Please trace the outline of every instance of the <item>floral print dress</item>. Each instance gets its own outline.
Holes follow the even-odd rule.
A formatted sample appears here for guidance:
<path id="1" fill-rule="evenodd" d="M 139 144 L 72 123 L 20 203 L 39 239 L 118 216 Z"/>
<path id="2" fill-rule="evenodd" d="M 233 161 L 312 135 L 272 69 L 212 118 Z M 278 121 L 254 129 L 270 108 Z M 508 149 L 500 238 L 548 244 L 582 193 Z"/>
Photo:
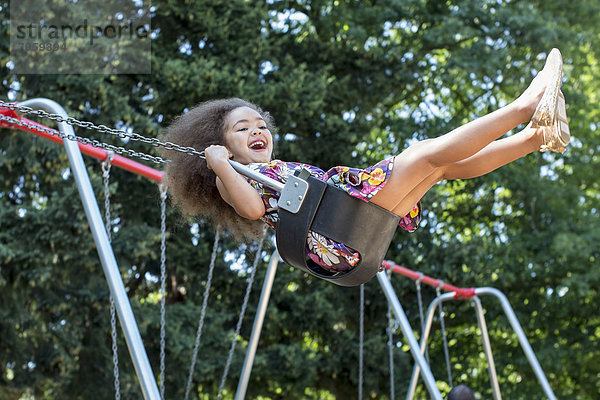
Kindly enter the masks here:
<path id="1" fill-rule="evenodd" d="M 249 164 L 248 167 L 282 183 L 287 181 L 288 176 L 304 168 L 313 176 L 345 191 L 350 195 L 368 201 L 382 188 L 389 178 L 393 167 L 393 159 L 386 159 L 366 169 L 360 169 L 338 166 L 330 169 L 326 172 L 312 165 L 274 160 L 267 163 L 259 163 Z M 309 231 L 306 241 L 306 254 L 313 261 L 327 270 L 335 273 L 348 271 L 359 263 L 360 259 L 359 253 L 341 243 L 338 243 L 315 232 Z M 266 213 L 261 219 L 274 229 L 279 219 L 277 203 L 280 193 L 253 180 L 247 180 L 260 194 L 266 209 Z M 405 230 L 412 232 L 417 228 L 421 219 L 421 205 L 419 201 L 408 214 L 400 219 L 399 226 Z"/>

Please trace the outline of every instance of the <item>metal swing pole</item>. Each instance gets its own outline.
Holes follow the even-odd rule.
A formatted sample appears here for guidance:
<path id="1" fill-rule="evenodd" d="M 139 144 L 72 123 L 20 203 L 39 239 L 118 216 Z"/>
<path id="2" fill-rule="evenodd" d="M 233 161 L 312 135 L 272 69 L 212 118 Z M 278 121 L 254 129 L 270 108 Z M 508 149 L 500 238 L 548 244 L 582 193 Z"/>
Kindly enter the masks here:
<path id="1" fill-rule="evenodd" d="M 494 400 L 501 400 L 501 395 L 492 351 L 483 309 L 479 297 L 475 296 L 472 299 L 476 312 L 477 320 L 481 333 L 483 350 L 488 364 L 488 372 L 492 389 Z"/>
<path id="2" fill-rule="evenodd" d="M 556 400 L 556 397 L 540 365 L 520 323 L 510 303 L 505 295 L 498 289 L 490 287 L 476 288 L 476 295 L 490 295 L 497 298 L 500 302 L 504 312 L 508 320 L 518 339 L 522 349 L 526 356 L 545 394 L 550 400 Z"/>
<path id="3" fill-rule="evenodd" d="M 234 400 L 243 400 L 245 396 L 260 336 L 275 276 L 279 262 L 279 254 L 276 249 L 271 256 L 263 285 L 251 334 L 243 366 Z"/>
<path id="4" fill-rule="evenodd" d="M 481 304 L 479 297 L 475 296 L 467 299 L 472 300 L 476 310 L 477 321 L 481 331 L 483 349 L 488 365 L 488 371 L 493 392 L 493 396 L 494 400 L 501 400 L 501 395 L 498 383 L 493 356 L 491 349 L 489 337 Z M 426 352 L 428 339 L 430 334 L 434 316 L 436 309 L 445 301 L 457 300 L 456 292 L 450 292 L 438 296 L 431 302 L 428 308 L 427 315 L 423 328 L 420 345 L 420 350 L 423 355 Z M 415 365 L 412 374 L 406 399 L 410 399 L 414 398 L 420 369 L 418 365 Z M 460 298 L 460 300 L 466 300 L 467 298 Z"/>
<path id="5" fill-rule="evenodd" d="M 435 380 L 427 362 L 419 349 L 419 345 L 414 335 L 414 333 L 398 299 L 388 278 L 385 271 L 377 272 L 377 277 L 381 285 L 385 295 L 395 314 L 405 338 L 409 345 L 413 357 L 416 363 L 416 367 L 420 368 L 427 388 L 433 400 L 442 400 L 441 393 L 436 384 Z"/>
<path id="6" fill-rule="evenodd" d="M 70 140 L 63 141 L 71 166 L 72 170 L 97 249 L 104 272 L 106 276 L 111 294 L 115 300 L 118 315 L 142 391 L 145 400 L 157 400 L 161 399 L 155 379 L 147 356 L 131 306 L 129 302 L 114 254 L 111 247 L 85 165 L 77 142 Z M 21 102 L 20 105 L 41 109 L 59 115 L 64 118 L 68 118 L 67 113 L 59 104 L 51 100 L 42 98 L 37 98 Z M 74 135 L 73 127 L 64 122 L 59 122 L 58 126 L 61 133 L 68 135 Z"/>
<path id="7" fill-rule="evenodd" d="M 427 342 L 430 332 L 436 308 L 438 304 L 445 300 L 454 298 L 454 293 L 446 293 L 436 297 L 430 304 L 427 312 L 424 326 L 422 326 L 420 349 L 420 354 L 424 354 L 427 347 Z M 419 364 L 415 364 L 413 370 L 407 393 L 407 400 L 413 399 L 416 389 L 419 375 L 422 369 Z"/>

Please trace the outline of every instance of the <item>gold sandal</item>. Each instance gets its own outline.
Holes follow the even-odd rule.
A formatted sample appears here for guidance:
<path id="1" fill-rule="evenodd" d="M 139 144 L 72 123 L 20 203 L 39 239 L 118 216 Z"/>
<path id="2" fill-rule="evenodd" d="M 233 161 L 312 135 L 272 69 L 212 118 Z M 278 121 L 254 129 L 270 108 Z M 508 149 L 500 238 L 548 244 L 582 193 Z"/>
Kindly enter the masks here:
<path id="1" fill-rule="evenodd" d="M 552 79 L 546 88 L 541 100 L 535 111 L 531 121 L 531 127 L 543 129 L 544 144 L 539 148 L 543 152 L 548 150 L 563 153 L 570 140 L 570 132 L 566 112 L 566 105 L 564 95 L 560 90 L 560 86 L 562 81 L 562 58 L 559 49 L 553 49 L 548 56 L 545 67 L 551 68 L 553 71 Z"/>
<path id="2" fill-rule="evenodd" d="M 550 150 L 555 152 L 564 153 L 566 147 L 570 141 L 570 129 L 568 123 L 566 112 L 566 103 L 562 91 L 559 91 L 555 114 L 554 122 L 552 126 L 546 127 L 543 128 L 543 132 L 544 144 L 540 147 L 540 151 L 542 152 Z"/>

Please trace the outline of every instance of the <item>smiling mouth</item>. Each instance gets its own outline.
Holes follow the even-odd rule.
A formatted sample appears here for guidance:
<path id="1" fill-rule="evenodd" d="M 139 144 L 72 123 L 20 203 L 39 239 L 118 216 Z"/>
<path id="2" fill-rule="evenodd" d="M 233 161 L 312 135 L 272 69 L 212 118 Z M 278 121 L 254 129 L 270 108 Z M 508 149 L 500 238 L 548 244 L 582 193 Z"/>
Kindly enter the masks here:
<path id="1" fill-rule="evenodd" d="M 248 147 L 252 150 L 260 151 L 261 150 L 265 150 L 267 146 L 265 142 L 261 140 L 257 140 L 249 145 Z"/>

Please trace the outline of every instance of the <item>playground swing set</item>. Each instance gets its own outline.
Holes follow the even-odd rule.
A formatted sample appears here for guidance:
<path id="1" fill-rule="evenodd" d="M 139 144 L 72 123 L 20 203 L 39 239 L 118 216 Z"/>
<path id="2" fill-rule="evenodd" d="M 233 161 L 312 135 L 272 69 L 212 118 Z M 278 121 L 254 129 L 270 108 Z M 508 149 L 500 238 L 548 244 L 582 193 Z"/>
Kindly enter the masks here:
<path id="1" fill-rule="evenodd" d="M 388 302 L 390 370 L 390 399 L 394 399 L 393 349 L 392 336 L 397 327 L 401 328 L 415 363 L 406 399 L 414 399 L 418 379 L 420 375 L 432 399 L 441 400 L 442 396 L 427 361 L 427 344 L 436 309 L 438 309 L 449 385 L 453 386 L 450 360 L 443 315 L 442 303 L 455 300 L 471 300 L 475 308 L 494 399 L 500 400 L 501 396 L 482 306 L 479 297 L 487 295 L 498 299 L 547 398 L 556 399 L 545 375 L 507 298 L 499 290 L 489 287 L 462 289 L 383 260 L 399 221 L 397 216 L 373 204 L 361 201 L 302 172 L 297 176 L 291 176 L 284 185 L 235 162 L 229 161 L 238 172 L 280 192 L 279 208 L 280 220 L 276 230 L 277 250 L 271 255 L 236 393 L 235 400 L 244 399 L 279 259 L 314 276 L 342 286 L 360 286 L 360 333 L 358 398 L 362 400 L 364 283 L 376 275 Z M 144 398 L 153 400 L 164 399 L 165 353 L 166 205 L 167 191 L 162 183 L 163 173 L 124 156 L 132 156 L 159 164 L 169 162 L 162 158 L 75 135 L 73 125 L 185 153 L 194 156 L 204 157 L 202 151 L 176 144 L 70 118 L 62 107 L 52 100 L 37 98 L 16 104 L 0 101 L 0 127 L 23 130 L 64 145 L 110 290 L 111 304 L 111 329 L 114 372 L 115 397 L 120 399 L 116 317 L 118 316 Z M 160 352 L 160 382 L 157 386 L 124 286 L 110 242 L 110 200 L 108 188 L 111 165 L 146 177 L 159 183 L 161 201 Z M 309 229 L 356 249 L 361 255 L 361 263 L 348 273 L 333 275 L 304 258 L 304 241 Z M 421 338 L 419 343 L 389 280 L 392 272 L 415 280 L 420 313 Z M 221 230 L 217 226 L 185 395 L 186 400 L 190 394 Z M 221 398 L 243 320 L 264 240 L 264 235 L 259 244 L 217 396 Z M 82 152 L 102 161 L 105 217 L 103 221 L 83 160 Z M 435 287 L 437 294 L 424 315 L 421 294 L 421 283 Z M 25 113 L 58 121 L 58 131 L 24 118 Z M 369 233 L 378 235 L 379 247 L 366 246 Z M 449 291 L 442 295 L 440 290 Z"/>

